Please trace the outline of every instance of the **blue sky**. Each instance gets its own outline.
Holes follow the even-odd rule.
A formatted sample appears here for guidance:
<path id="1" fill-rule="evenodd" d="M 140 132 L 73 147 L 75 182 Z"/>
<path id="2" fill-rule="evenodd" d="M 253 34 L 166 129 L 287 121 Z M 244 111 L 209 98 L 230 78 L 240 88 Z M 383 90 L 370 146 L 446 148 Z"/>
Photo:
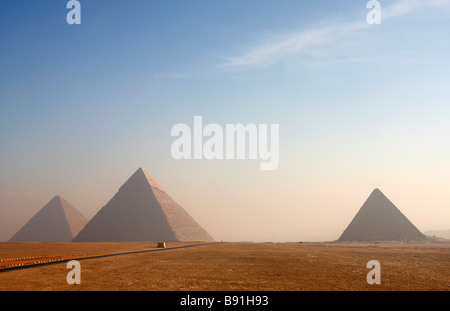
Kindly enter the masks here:
<path id="1" fill-rule="evenodd" d="M 81 1 L 81 25 L 67 25 L 66 1 L 0 1 L 0 187 L 1 239 L 6 239 L 57 193 L 62 195 L 88 217 L 93 216 L 139 166 L 144 168 L 218 240 L 331 240 L 337 238 L 373 189 L 378 186 L 422 231 L 450 227 L 450 198 L 448 193 L 450 166 L 450 89 L 447 84 L 450 79 L 450 1 L 391 0 L 382 2 L 382 25 L 367 25 L 366 1 L 102 1 Z M 172 126 L 178 123 L 192 124 L 194 115 L 202 115 L 205 123 L 280 123 L 280 167 L 274 172 L 259 172 L 259 161 L 174 161 L 170 154 Z M 325 220 L 322 215 L 334 215 Z"/>

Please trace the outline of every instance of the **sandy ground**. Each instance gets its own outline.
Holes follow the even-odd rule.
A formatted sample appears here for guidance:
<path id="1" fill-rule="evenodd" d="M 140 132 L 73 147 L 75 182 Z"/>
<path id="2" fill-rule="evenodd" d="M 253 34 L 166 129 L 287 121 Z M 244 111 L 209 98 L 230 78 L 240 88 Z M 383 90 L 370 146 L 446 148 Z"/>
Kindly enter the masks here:
<path id="1" fill-rule="evenodd" d="M 64 263 L 12 271 L 0 272 L 0 291 L 36 290 L 41 291 L 56 290 L 69 291 L 73 290 L 90 291 L 106 290 L 133 291 L 139 290 L 150 291 L 262 291 L 291 291 L 380 290 L 428 290 L 450 291 L 450 243 L 422 243 L 418 244 L 398 243 L 365 244 L 359 243 L 222 243 L 175 249 L 169 248 L 193 243 L 167 242 L 168 249 L 161 251 L 92 259 L 81 260 L 81 285 L 68 285 L 65 279 L 69 270 Z M 136 251 L 155 249 L 155 243 L 0 243 L 0 260 L 30 256 L 79 255 Z M 378 260 L 381 265 L 381 285 L 367 285 L 366 276 L 370 270 L 365 267 L 369 260 Z"/>

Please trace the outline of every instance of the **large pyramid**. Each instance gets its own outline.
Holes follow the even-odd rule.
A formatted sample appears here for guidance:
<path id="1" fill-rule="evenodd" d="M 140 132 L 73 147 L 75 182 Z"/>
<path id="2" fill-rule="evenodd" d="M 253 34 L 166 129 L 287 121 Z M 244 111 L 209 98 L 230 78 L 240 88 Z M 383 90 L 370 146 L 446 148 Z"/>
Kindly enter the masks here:
<path id="1" fill-rule="evenodd" d="M 35 241 L 50 242 L 70 242 L 79 232 L 89 220 L 84 216 L 69 203 L 60 196 L 56 196 L 49 202 L 24 225 L 8 242 L 31 242 Z"/>
<path id="2" fill-rule="evenodd" d="M 213 241 L 212 237 L 179 205 L 166 193 L 156 181 L 140 167 L 118 191 L 115 195 L 89 222 L 85 227 L 72 241 L 77 242 L 111 242 L 134 241 Z"/>
<path id="3" fill-rule="evenodd" d="M 337 241 L 419 241 L 427 239 L 379 189 L 375 189 L 369 197 L 341 236 Z"/>

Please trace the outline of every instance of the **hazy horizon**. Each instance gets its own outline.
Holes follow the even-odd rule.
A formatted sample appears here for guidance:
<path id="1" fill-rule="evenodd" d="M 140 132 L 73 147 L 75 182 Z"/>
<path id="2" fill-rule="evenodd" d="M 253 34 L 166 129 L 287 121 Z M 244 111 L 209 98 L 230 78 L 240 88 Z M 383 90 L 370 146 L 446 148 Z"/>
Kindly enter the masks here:
<path id="1" fill-rule="evenodd" d="M 2 39 L 0 56 L 0 241 L 7 241 L 38 211 L 56 195 L 61 195 L 90 220 L 112 198 L 122 184 L 140 167 L 146 170 L 178 204 L 218 241 L 333 241 L 339 237 L 374 189 L 378 187 L 421 232 L 450 229 L 450 121 L 450 40 L 450 0 L 381 1 L 381 25 L 366 24 L 367 1 L 229 1 L 225 2 L 197 1 L 81 1 L 81 25 L 67 25 L 66 1 L 31 2 L 20 1 L 1 1 L 0 28 Z M 274 171 L 260 171 L 260 160 L 175 160 L 171 154 L 171 128 L 180 122 L 193 126 L 194 116 L 202 116 L 204 124 L 280 124 L 279 166 Z"/>

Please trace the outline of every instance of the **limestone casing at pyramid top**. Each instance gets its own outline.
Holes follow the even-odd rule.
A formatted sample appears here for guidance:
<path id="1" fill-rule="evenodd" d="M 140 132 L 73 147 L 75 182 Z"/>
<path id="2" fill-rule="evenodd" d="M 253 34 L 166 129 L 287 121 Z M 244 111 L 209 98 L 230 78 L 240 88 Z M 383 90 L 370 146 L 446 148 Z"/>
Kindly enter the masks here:
<path id="1" fill-rule="evenodd" d="M 148 185 L 152 187 L 161 191 L 165 191 L 164 190 L 159 183 L 150 176 L 144 169 L 140 168 L 120 187 L 119 191 L 124 191 L 126 188 L 131 187 L 135 188 L 137 186 L 146 186 Z"/>

